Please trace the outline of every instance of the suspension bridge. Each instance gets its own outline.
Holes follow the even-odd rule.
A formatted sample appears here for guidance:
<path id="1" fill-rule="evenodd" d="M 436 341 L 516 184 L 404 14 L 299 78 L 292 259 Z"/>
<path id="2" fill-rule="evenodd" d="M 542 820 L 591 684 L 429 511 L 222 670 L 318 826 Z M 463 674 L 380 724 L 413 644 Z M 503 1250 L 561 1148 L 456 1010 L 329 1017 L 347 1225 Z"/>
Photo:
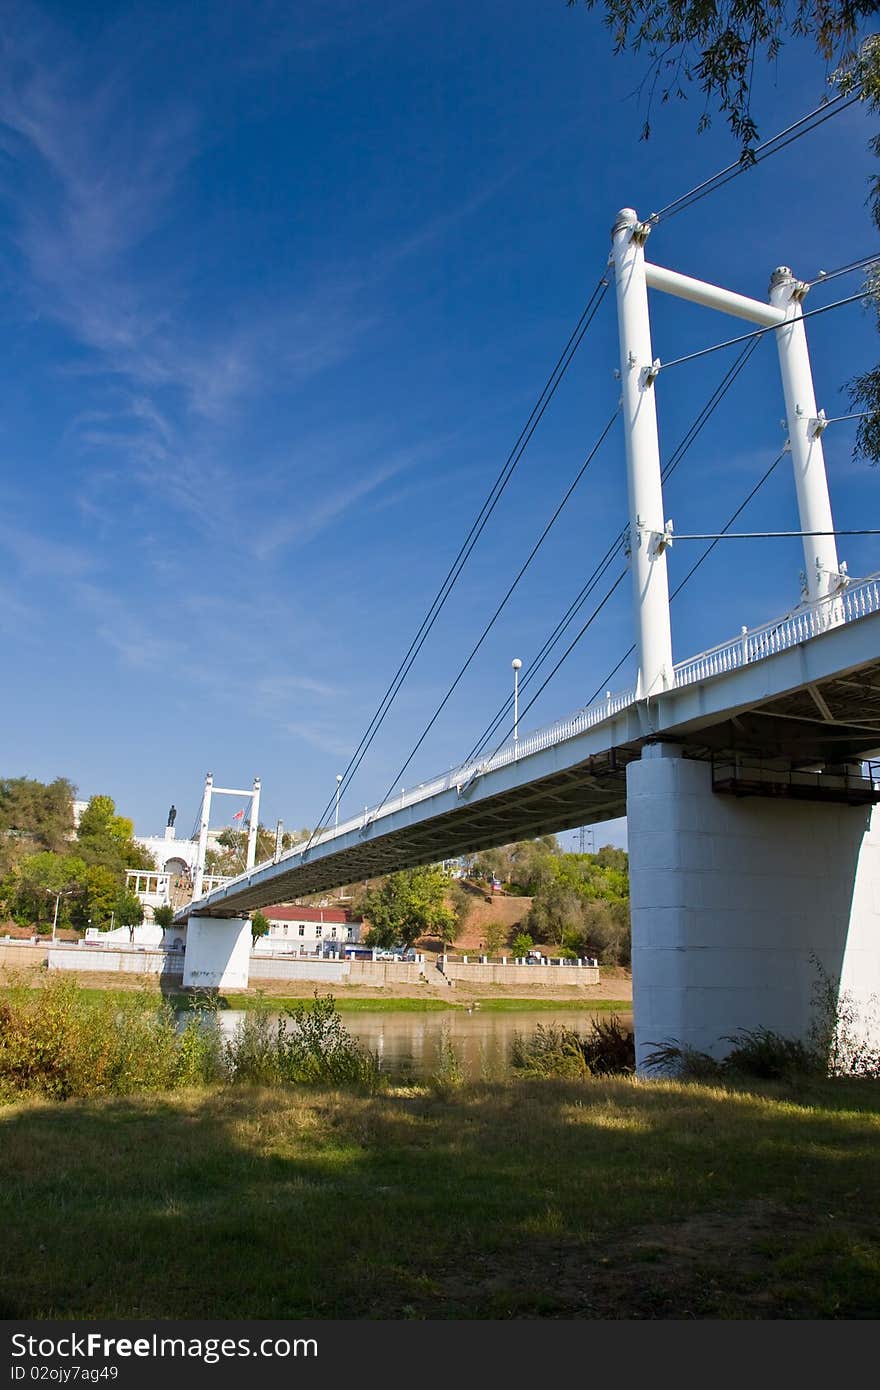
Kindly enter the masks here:
<path id="1" fill-rule="evenodd" d="M 807 285 L 784 266 L 773 272 L 766 303 L 647 261 L 645 243 L 657 222 L 624 208 L 613 225 L 611 261 L 619 327 L 621 414 L 625 439 L 629 522 L 584 588 L 589 596 L 624 551 L 631 582 L 637 677 L 630 689 L 605 692 L 568 717 L 521 736 L 517 723 L 491 752 L 485 742 L 443 775 L 393 795 L 257 866 L 251 848 L 247 871 L 206 892 L 198 891 L 175 920 L 189 922 L 184 983 L 225 987 L 246 985 L 250 934 L 246 914 L 260 907 L 396 870 L 519 839 L 627 815 L 631 888 L 634 1009 L 638 1055 L 665 1037 L 710 1051 L 739 1027 L 766 1027 L 801 1036 L 807 1031 L 815 960 L 857 1001 L 867 1005 L 880 988 L 880 785 L 872 759 L 880 756 L 880 575 L 851 580 L 839 558 L 822 446 L 828 420 L 816 406 L 805 326 Z M 648 291 L 675 296 L 751 323 L 751 330 L 718 346 L 744 343 L 744 355 L 768 332 L 776 339 L 788 430 L 785 455 L 791 462 L 803 546 L 805 592 L 796 606 L 773 622 L 740 632 L 687 660 L 673 661 L 667 552 L 679 538 L 664 514 L 663 484 L 676 460 L 661 464 L 655 401 L 666 365 L 653 356 Z M 623 570 L 592 612 L 588 625 L 623 578 Z M 742 506 L 722 533 L 701 537 L 715 544 L 729 531 Z"/>

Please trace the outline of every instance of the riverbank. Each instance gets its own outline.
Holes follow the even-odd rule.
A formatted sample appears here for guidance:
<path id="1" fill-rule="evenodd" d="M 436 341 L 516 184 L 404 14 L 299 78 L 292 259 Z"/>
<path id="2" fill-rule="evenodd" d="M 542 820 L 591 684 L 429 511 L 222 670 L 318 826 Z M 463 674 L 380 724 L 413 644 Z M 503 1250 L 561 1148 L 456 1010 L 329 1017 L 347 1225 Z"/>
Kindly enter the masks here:
<path id="1" fill-rule="evenodd" d="M 880 1092 L 873 1081 L 803 1082 L 793 1089 L 767 1084 L 743 1090 L 659 1081 L 597 1080 L 399 1087 L 374 1096 L 294 1089 L 235 1088 L 65 1103 L 26 1101 L 0 1107 L 4 1175 L 0 1196 L 5 1258 L 0 1266 L 0 1317 L 11 1318 L 231 1318 L 874 1318 L 880 1315 L 880 1192 L 873 1178 L 880 1155 Z"/>
<path id="2" fill-rule="evenodd" d="M 246 990 L 222 996 L 229 1008 L 250 1008 L 263 997 L 279 1008 L 313 998 L 316 988 L 320 994 L 332 993 L 340 1011 L 366 1008 L 427 1010 L 452 1009 L 478 1005 L 488 1009 L 551 1009 L 563 1003 L 568 1007 L 598 1011 L 630 1011 L 632 1007 L 632 975 L 621 967 L 603 968 L 598 984 L 578 987 L 538 986 L 530 990 L 521 984 L 509 986 L 456 983 L 455 987 L 441 984 L 401 984 L 374 986 L 337 984 L 325 985 L 312 981 L 266 980 Z M 177 980 L 161 984 L 152 977 L 115 973 L 77 972 L 76 979 L 82 989 L 120 993 L 147 990 L 185 1004 L 188 996 Z M 39 988 L 58 973 L 32 967 L 16 970 L 0 970 L 0 988 L 14 980 Z"/>

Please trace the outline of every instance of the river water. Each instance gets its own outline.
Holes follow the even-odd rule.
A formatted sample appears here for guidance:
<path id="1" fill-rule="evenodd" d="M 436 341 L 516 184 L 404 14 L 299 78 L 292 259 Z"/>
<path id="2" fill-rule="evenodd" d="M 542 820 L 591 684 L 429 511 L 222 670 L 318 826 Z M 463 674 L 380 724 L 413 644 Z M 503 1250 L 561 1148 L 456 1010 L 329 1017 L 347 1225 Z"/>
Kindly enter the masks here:
<path id="1" fill-rule="evenodd" d="M 444 1043 L 451 1045 L 467 1079 L 498 1079 L 506 1073 L 512 1041 L 516 1032 L 530 1036 L 538 1025 L 562 1024 L 574 1031 L 588 1033 L 594 1017 L 609 1018 L 607 1011 L 597 1015 L 587 1010 L 571 1010 L 561 1004 L 558 1010 L 527 1010 L 509 1013 L 460 1009 L 431 1012 L 391 1012 L 341 1013 L 344 1026 L 368 1050 L 377 1054 L 382 1069 L 392 1075 L 425 1078 L 437 1072 Z M 226 1009 L 218 1015 L 224 1034 L 230 1037 L 244 1012 Z M 618 1015 L 623 1026 L 632 1030 L 632 1013 Z"/>

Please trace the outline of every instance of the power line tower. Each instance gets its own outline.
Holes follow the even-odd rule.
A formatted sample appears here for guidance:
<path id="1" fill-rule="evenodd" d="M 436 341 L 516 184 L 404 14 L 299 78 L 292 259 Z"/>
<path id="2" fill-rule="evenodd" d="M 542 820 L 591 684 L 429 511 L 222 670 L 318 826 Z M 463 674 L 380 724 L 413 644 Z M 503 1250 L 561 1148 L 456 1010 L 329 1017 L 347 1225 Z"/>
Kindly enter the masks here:
<path id="1" fill-rule="evenodd" d="M 579 830 L 579 853 L 583 854 L 586 852 L 595 853 L 595 843 L 594 830 L 592 826 L 582 826 Z"/>

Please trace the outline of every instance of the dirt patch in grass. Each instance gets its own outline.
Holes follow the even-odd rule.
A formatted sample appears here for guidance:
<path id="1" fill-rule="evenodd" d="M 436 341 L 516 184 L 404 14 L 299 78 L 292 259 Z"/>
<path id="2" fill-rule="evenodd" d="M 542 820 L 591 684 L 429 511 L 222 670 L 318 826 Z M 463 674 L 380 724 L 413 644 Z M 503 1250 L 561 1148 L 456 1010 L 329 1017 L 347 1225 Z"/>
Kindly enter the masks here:
<path id="1" fill-rule="evenodd" d="M 429 1298 L 451 1308 L 483 1307 L 490 1318 L 670 1319 L 877 1318 L 877 1271 L 880 1260 L 880 1230 L 866 1243 L 864 1226 L 821 1213 L 812 1215 L 758 1199 L 732 1212 L 701 1213 L 679 1221 L 644 1225 L 613 1239 L 577 1244 L 537 1240 L 498 1256 L 469 1259 L 467 1274 L 459 1269 L 433 1284 Z M 430 1317 L 430 1300 L 426 1300 L 418 1315 Z"/>

